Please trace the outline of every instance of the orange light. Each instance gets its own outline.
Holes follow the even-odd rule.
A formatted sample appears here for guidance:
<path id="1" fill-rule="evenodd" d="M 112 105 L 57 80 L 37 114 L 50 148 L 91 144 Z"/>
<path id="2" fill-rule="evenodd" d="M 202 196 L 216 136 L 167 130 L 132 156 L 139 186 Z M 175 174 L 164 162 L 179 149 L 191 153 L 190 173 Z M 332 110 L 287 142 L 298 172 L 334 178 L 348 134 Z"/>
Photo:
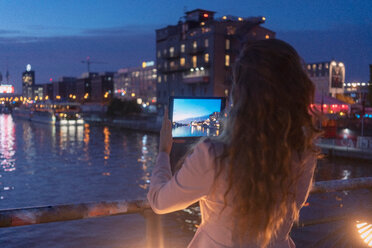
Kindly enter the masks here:
<path id="1" fill-rule="evenodd" d="M 203 16 L 204 18 L 208 18 L 210 16 L 206 13 L 204 13 Z"/>

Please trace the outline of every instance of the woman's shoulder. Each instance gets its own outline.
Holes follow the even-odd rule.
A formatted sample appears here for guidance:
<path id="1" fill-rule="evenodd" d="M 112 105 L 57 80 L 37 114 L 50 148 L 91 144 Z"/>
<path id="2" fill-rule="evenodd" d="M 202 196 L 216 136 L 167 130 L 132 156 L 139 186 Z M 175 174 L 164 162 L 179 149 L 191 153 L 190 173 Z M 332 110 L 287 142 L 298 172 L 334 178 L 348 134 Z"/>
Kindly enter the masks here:
<path id="1" fill-rule="evenodd" d="M 204 150 L 205 153 L 212 157 L 216 157 L 220 156 L 223 152 L 225 148 L 225 144 L 221 141 L 217 139 L 210 138 L 208 137 L 198 142 L 198 143 L 195 148 L 195 149 L 199 149 Z"/>

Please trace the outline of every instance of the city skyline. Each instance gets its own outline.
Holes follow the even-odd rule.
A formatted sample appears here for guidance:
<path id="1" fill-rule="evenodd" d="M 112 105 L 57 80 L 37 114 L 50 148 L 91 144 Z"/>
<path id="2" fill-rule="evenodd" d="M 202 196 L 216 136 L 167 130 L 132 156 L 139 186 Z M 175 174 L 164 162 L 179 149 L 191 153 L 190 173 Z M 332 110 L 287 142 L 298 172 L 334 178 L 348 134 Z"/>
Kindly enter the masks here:
<path id="1" fill-rule="evenodd" d="M 81 63 L 88 55 L 94 61 L 102 61 L 106 64 L 92 64 L 91 71 L 116 71 L 120 68 L 140 65 L 142 61 L 155 60 L 155 29 L 175 24 L 183 14 L 186 3 L 173 3 L 166 5 L 165 0 L 152 3 L 141 1 L 129 5 L 126 1 L 111 1 L 104 2 L 95 1 L 79 1 L 79 3 L 68 1 L 62 3 L 39 1 L 35 2 L 15 1 L 0 4 L 3 13 L 0 28 L 0 54 L 0 71 L 3 75 L 4 81 L 7 67 L 10 73 L 10 82 L 14 84 L 16 91 L 20 94 L 22 73 L 28 63 L 35 69 L 36 83 L 41 84 L 48 83 L 50 78 L 57 79 L 62 76 L 79 76 L 86 71 L 86 65 Z M 372 17 L 367 13 L 372 7 L 371 1 L 346 1 L 341 4 L 330 1 L 314 1 L 310 3 L 299 3 L 295 1 L 284 1 L 279 9 L 277 3 L 266 1 L 248 4 L 238 0 L 235 5 L 230 6 L 222 1 L 213 2 L 207 1 L 200 3 L 196 1 L 187 1 L 187 10 L 201 8 L 216 11 L 216 16 L 229 15 L 246 17 L 255 16 L 264 16 L 268 19 L 263 26 L 277 32 L 277 38 L 285 40 L 294 46 L 307 63 L 335 59 L 345 62 L 346 70 L 346 81 L 368 81 L 368 64 L 372 63 L 371 38 Z"/>

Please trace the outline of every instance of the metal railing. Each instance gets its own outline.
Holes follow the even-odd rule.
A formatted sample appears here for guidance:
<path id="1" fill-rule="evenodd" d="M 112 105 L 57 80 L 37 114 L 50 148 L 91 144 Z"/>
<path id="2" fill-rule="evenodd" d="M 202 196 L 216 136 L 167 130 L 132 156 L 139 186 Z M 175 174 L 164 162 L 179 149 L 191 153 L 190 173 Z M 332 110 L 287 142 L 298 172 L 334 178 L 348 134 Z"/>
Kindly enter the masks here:
<path id="1" fill-rule="evenodd" d="M 146 210 L 150 209 L 149 203 L 145 200 L 138 200 L 136 201 L 124 201 L 96 202 L 48 206 L 44 206 L 24 208 L 0 210 L 0 227 L 7 227 L 37 224 L 62 221 L 74 220 L 99 217 L 138 213 L 142 213 Z M 372 177 L 363 177 L 344 180 L 321 181 L 314 183 L 310 193 L 320 193 L 340 191 L 368 188 L 372 188 Z M 337 219 L 343 218 L 343 216 L 338 217 L 330 217 L 330 219 L 314 220 L 299 224 L 302 226 L 328 222 Z"/>

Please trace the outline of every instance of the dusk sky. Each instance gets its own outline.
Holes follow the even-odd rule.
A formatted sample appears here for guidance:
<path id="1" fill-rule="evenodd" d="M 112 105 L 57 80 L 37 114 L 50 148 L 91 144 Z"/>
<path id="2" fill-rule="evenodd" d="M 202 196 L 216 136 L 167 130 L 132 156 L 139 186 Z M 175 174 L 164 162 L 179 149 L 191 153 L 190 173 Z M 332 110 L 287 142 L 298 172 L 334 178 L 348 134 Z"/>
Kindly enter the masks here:
<path id="1" fill-rule="evenodd" d="M 184 15 L 184 11 L 199 8 L 216 11 L 216 17 L 230 15 L 243 17 L 258 16 L 266 16 L 266 22 L 263 26 L 277 32 L 277 38 L 285 40 L 294 46 L 306 62 L 319 62 L 334 59 L 345 62 L 346 68 L 346 81 L 368 81 L 369 75 L 368 64 L 372 64 L 372 0 L 324 0 L 300 1 L 296 0 L 278 1 L 271 0 L 251 1 L 244 0 L 234 1 L 207 0 L 203 1 L 167 1 L 81 0 L 43 0 L 26 1 L 22 0 L 0 1 L 0 69 L 4 79 L 7 65 L 10 73 L 10 82 L 15 84 L 17 90 L 20 94 L 21 84 L 21 75 L 27 63 L 31 64 L 36 74 L 36 83 L 40 84 L 47 83 L 50 78 L 57 79 L 62 76 L 79 76 L 88 69 L 80 62 L 90 55 L 92 61 L 98 61 L 104 63 L 91 65 L 91 72 L 116 71 L 120 68 L 130 66 L 140 66 L 142 61 L 155 60 L 155 29 L 175 24 Z"/>
<path id="2" fill-rule="evenodd" d="M 173 116 L 172 121 L 176 121 L 177 122 L 186 119 L 196 117 L 200 117 L 212 114 L 214 112 L 220 112 L 221 110 L 221 99 L 174 99 L 173 110 Z"/>

